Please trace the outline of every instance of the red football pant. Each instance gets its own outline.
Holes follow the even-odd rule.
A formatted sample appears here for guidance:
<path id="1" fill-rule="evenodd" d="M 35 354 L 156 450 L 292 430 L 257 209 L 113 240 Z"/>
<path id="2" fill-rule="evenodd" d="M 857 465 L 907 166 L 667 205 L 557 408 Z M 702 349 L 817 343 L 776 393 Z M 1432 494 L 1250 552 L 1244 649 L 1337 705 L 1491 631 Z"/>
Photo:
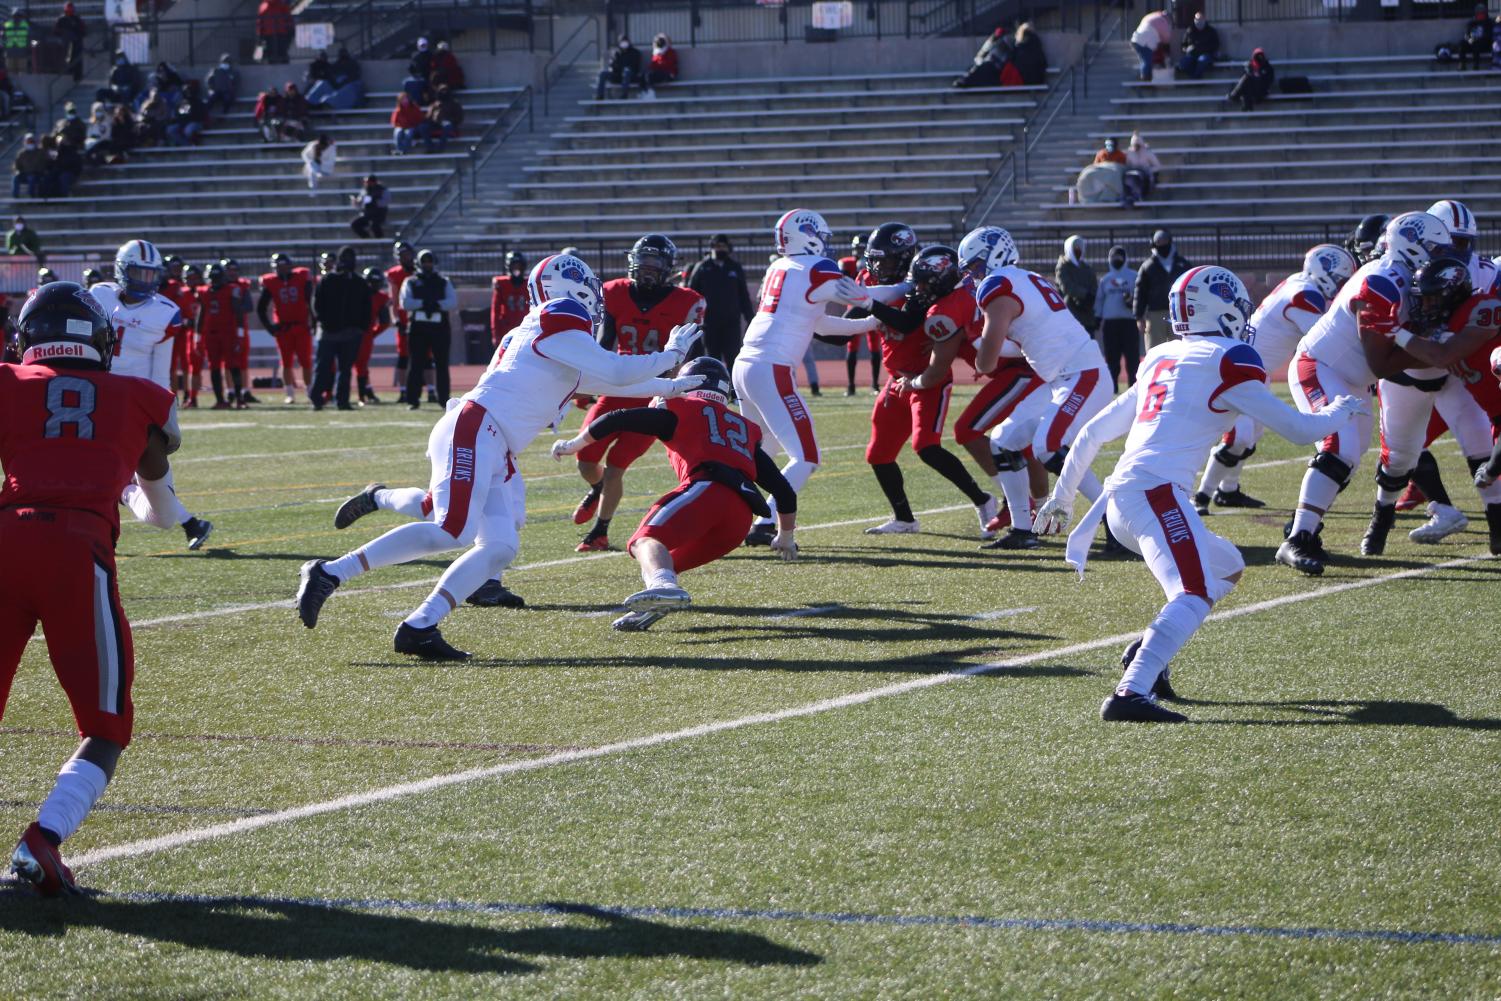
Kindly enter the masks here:
<path id="1" fill-rule="evenodd" d="M 645 454 L 657 440 L 654 436 L 631 432 L 619 432 L 592 443 L 576 453 L 577 460 L 582 463 L 596 464 L 602 461 L 612 468 L 624 470 Z M 589 409 L 584 420 L 585 427 L 604 414 L 624 409 L 646 406 L 651 402 L 646 398 L 600 397 Z"/>
<path id="2" fill-rule="evenodd" d="M 374 342 L 380 331 L 375 330 L 367 330 L 355 363 L 354 368 L 358 381 L 369 382 L 369 364 L 373 351 Z"/>
<path id="3" fill-rule="evenodd" d="M 123 746 L 130 742 L 134 711 L 130 696 L 134 667 L 131 633 L 119 599 L 110 524 L 97 515 L 79 511 L 39 508 L 12 508 L 0 512 L 0 563 L 9 568 L 45 568 L 45 572 L 0 574 L 0 715 L 10 690 L 19 661 L 38 621 L 42 624 L 53 668 L 70 702 L 80 736 L 105 739 Z"/>
<path id="4" fill-rule="evenodd" d="M 955 442 L 964 446 L 970 441 L 980 438 L 1011 415 L 1019 402 L 1032 392 L 1042 388 L 1046 383 L 1025 364 L 1009 364 L 1003 359 L 1000 367 L 985 382 L 961 413 L 954 427 Z"/>
<path id="5" fill-rule="evenodd" d="M 312 363 L 312 340 L 309 328 L 304 324 L 295 325 L 288 324 L 282 326 L 279 332 L 274 335 L 283 368 L 288 369 L 299 366 L 305 370 L 310 368 Z"/>
<path id="6" fill-rule="evenodd" d="M 872 414 L 872 433 L 865 453 L 867 462 L 875 466 L 895 462 L 909 438 L 915 452 L 941 443 L 953 384 L 919 391 L 909 390 L 899 393 L 893 390 L 893 382 L 888 380 L 877 397 Z"/>
<path id="7" fill-rule="evenodd" d="M 681 573 L 709 563 L 731 552 L 743 543 L 753 521 L 750 509 L 733 488 L 711 481 L 692 481 L 660 498 L 649 511 L 627 544 L 627 553 L 641 538 L 651 538 L 665 545 L 672 558 L 675 572 Z"/>
<path id="8" fill-rule="evenodd" d="M 237 328 L 229 331 L 206 331 L 202 338 L 208 365 L 211 370 L 222 367 L 235 368 L 245 367 L 244 359 L 248 350 L 248 339 L 242 330 Z"/>

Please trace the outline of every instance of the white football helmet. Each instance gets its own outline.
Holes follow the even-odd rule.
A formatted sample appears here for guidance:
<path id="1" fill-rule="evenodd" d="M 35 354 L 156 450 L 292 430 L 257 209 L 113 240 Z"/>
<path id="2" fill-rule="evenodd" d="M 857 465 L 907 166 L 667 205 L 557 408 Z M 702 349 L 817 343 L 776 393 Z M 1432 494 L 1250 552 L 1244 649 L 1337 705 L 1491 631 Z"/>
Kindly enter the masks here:
<path id="1" fill-rule="evenodd" d="M 528 298 L 530 306 L 535 307 L 553 299 L 566 298 L 583 304 L 597 323 L 602 316 L 602 285 L 587 264 L 576 256 L 559 254 L 545 257 L 533 267 L 528 280 Z"/>
<path id="2" fill-rule="evenodd" d="M 1248 292 L 1239 278 L 1228 269 L 1218 266 L 1201 266 L 1192 268 L 1179 277 L 1173 285 L 1169 297 L 1169 313 L 1173 331 L 1177 336 L 1198 335 L 1218 335 L 1245 340 L 1247 321 L 1253 309 Z"/>
<path id="3" fill-rule="evenodd" d="M 1478 227 L 1474 215 L 1463 203 L 1456 200 L 1445 199 L 1435 202 L 1426 212 L 1440 219 L 1447 225 L 1451 238 L 1450 242 L 1461 259 L 1468 259 L 1473 251 L 1475 241 L 1478 236 Z"/>
<path id="4" fill-rule="evenodd" d="M 132 240 L 121 246 L 117 252 L 114 264 L 115 280 L 123 290 L 136 295 L 145 296 L 156 292 L 165 268 L 164 257 L 153 244 L 144 240 Z"/>
<path id="5" fill-rule="evenodd" d="M 777 250 L 785 256 L 806 255 L 824 256 L 833 238 L 828 225 L 819 213 L 805 209 L 794 209 L 783 215 L 775 225 L 775 237 Z"/>
<path id="6" fill-rule="evenodd" d="M 1501 379 L 1501 347 L 1497 347 L 1492 352 L 1489 359 L 1492 373 L 1496 378 Z"/>
<path id="7" fill-rule="evenodd" d="M 1012 236 L 1003 227 L 983 226 L 973 230 L 964 237 L 958 248 L 960 270 L 978 279 L 1001 267 L 1015 265 L 1019 262 L 1019 254 Z"/>
<path id="8" fill-rule="evenodd" d="M 1414 271 L 1430 260 L 1436 250 L 1448 247 L 1450 240 L 1449 230 L 1444 221 L 1435 216 L 1420 212 L 1408 212 L 1397 216 L 1389 222 L 1385 234 L 1386 247 L 1383 256 L 1399 261 Z"/>
<path id="9" fill-rule="evenodd" d="M 1304 259 L 1303 274 L 1313 281 L 1326 298 L 1332 300 L 1342 286 L 1353 274 L 1356 269 L 1356 262 L 1347 250 L 1332 244 L 1319 244 L 1310 249 Z"/>

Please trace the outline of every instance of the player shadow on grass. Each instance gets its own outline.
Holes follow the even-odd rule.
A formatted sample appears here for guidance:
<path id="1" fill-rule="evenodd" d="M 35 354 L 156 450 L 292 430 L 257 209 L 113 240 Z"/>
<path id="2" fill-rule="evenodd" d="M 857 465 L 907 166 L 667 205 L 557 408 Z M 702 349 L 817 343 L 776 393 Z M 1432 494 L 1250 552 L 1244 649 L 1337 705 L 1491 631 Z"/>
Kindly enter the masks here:
<path id="1" fill-rule="evenodd" d="M 1339 700 L 1229 701 L 1182 699 L 1184 706 L 1245 707 L 1292 710 L 1306 714 L 1311 718 L 1295 719 L 1242 719 L 1194 720 L 1199 724 L 1278 727 L 1346 725 L 1404 726 L 1436 728 L 1456 728 L 1479 731 L 1501 730 L 1501 718 L 1462 718 L 1441 703 L 1393 700 Z"/>
<path id="2" fill-rule="evenodd" d="M 103 897 L 49 901 L 27 900 L 31 892 L 14 889 L 0 895 L 0 931 L 58 939 L 73 929 L 90 928 L 202 950 L 213 950 L 250 958 L 295 962 L 353 960 L 396 965 L 422 971 L 509 974 L 537 973 L 545 967 L 518 956 L 572 959 L 682 957 L 757 966 L 808 966 L 823 962 L 820 955 L 784 946 L 755 933 L 650 921 L 585 904 L 549 903 L 542 907 L 570 917 L 562 922 L 514 929 L 491 928 L 447 920 L 430 920 L 406 914 L 276 898 L 219 897 L 134 900 Z M 474 910 L 454 908 L 453 912 L 474 919 Z"/>

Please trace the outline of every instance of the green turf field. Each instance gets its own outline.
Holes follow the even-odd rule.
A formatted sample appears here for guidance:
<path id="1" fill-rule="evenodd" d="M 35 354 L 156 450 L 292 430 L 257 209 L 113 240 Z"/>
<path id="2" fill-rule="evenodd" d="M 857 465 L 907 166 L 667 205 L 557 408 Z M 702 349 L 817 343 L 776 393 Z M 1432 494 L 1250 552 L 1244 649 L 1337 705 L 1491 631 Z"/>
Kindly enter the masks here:
<path id="1" fill-rule="evenodd" d="M 120 544 L 122 593 L 135 629 L 137 734 L 108 793 L 65 852 L 97 898 L 51 901 L 0 891 L 0 996 L 20 998 L 462 997 L 819 998 L 1494 998 L 1501 994 L 1501 664 L 1493 641 L 1501 607 L 1501 565 L 1485 556 L 1484 520 L 1452 443 L 1438 450 L 1451 488 L 1476 524 L 1439 547 L 1409 544 L 1403 515 L 1386 558 L 1353 557 L 1373 496 L 1368 462 L 1324 533 L 1339 562 L 1319 581 L 1271 564 L 1303 467 L 1303 449 L 1266 439 L 1243 483 L 1273 507 L 1209 522 L 1245 550 L 1247 577 L 1174 664 L 1192 726 L 1104 725 L 1096 713 L 1119 673 L 1118 654 L 1163 598 L 1141 562 L 1096 560 L 1083 584 L 1063 563 L 1059 541 L 1027 555 L 980 552 L 969 505 L 909 452 L 902 461 L 923 535 L 864 537 L 888 512 L 862 456 L 871 397 L 812 400 L 826 461 L 804 492 L 797 564 L 746 549 L 684 578 L 697 607 L 636 636 L 612 633 L 609 612 L 641 583 L 626 556 L 574 557 L 577 475 L 536 448 L 523 459 L 531 517 L 509 585 L 529 601 L 526 611 L 460 609 L 443 628 L 475 661 L 434 667 L 393 655 L 390 636 L 445 564 L 437 560 L 372 573 L 337 594 L 309 633 L 289 606 L 302 560 L 342 553 L 398 522 L 381 512 L 340 533 L 330 524 L 336 503 L 368 482 L 425 483 L 424 442 L 436 412 L 375 408 L 335 417 L 301 408 L 186 414 L 176 482 L 189 508 L 218 526 L 206 552 L 187 553 L 178 534 L 127 524 Z M 76 739 L 40 639 L 29 647 L 0 732 L 5 780 L 0 829 L 20 833 Z M 613 533 L 619 543 L 671 478 L 659 448 L 633 470 Z"/>

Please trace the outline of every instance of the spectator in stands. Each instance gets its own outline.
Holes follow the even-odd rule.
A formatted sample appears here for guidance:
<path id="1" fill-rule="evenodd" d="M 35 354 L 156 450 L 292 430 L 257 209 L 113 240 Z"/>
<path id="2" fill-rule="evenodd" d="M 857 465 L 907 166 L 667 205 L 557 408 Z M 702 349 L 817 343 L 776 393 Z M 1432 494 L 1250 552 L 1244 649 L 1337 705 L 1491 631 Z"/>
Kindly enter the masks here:
<path id="1" fill-rule="evenodd" d="M 1097 282 L 1094 269 L 1084 261 L 1085 240 L 1077 235 L 1072 235 L 1065 239 L 1063 253 L 1055 263 L 1055 279 L 1057 287 L 1063 294 L 1068 309 L 1085 329 L 1093 334 L 1097 326 L 1095 299 L 1097 291 Z"/>
<path id="2" fill-rule="evenodd" d="M 451 313 L 458 305 L 456 292 L 451 281 L 437 271 L 434 251 L 424 249 L 417 256 L 418 271 L 402 283 L 399 299 L 400 306 L 408 315 L 408 351 L 413 360 L 431 356 L 434 387 L 440 407 L 447 404 L 450 388 L 450 354 L 452 335 Z M 405 396 L 409 410 L 419 410 L 424 378 L 421 366 L 414 364 L 409 367 Z"/>
<path id="3" fill-rule="evenodd" d="M 183 79 L 171 64 L 161 60 L 147 78 L 146 85 L 148 93 L 152 90 L 159 92 L 169 108 L 175 108 L 182 95 Z"/>
<path id="4" fill-rule="evenodd" d="M 1202 10 L 1195 14 L 1191 25 L 1185 32 L 1182 44 L 1182 55 L 1178 63 L 1177 70 L 1179 74 L 1187 74 L 1194 79 L 1200 79 L 1206 70 L 1210 69 L 1218 55 L 1220 47 L 1219 37 L 1216 29 L 1208 23 L 1207 18 Z"/>
<path id="5" fill-rule="evenodd" d="M 423 123 L 425 116 L 423 109 L 413 101 L 405 91 L 398 93 L 396 105 L 391 114 L 390 121 L 393 132 L 392 140 L 395 153 L 399 155 L 410 152 L 415 142 L 414 131 Z"/>
<path id="6" fill-rule="evenodd" d="M 1139 58 L 1138 79 L 1143 82 L 1151 82 L 1153 65 L 1165 65 L 1166 54 L 1170 47 L 1173 28 L 1172 19 L 1166 10 L 1160 9 L 1146 12 L 1130 38 L 1130 43 Z"/>
<path id="7" fill-rule="evenodd" d="M 5 50 L 5 61 L 8 72 L 15 74 L 30 72 L 31 27 L 26 10 L 17 6 L 13 11 L 11 17 L 4 22 L 3 27 Z"/>
<path id="8" fill-rule="evenodd" d="M 1024 22 L 1017 27 L 1014 42 L 1014 48 L 1011 58 L 1011 63 L 1019 73 L 1021 85 L 1027 86 L 1044 85 L 1047 81 L 1047 59 L 1041 38 L 1030 22 Z"/>
<path id="9" fill-rule="evenodd" d="M 662 84 L 675 81 L 678 77 L 679 69 L 678 56 L 666 33 L 659 33 L 653 38 L 652 51 L 645 81 L 646 89 L 652 89 Z"/>
<path id="10" fill-rule="evenodd" d="M 1482 60 L 1491 54 L 1495 37 L 1495 27 L 1489 16 L 1487 3 L 1475 3 L 1472 19 L 1466 25 L 1459 46 L 1459 68 L 1464 71 L 1470 63 L 1476 71 L 1482 68 Z"/>
<path id="11" fill-rule="evenodd" d="M 731 366 L 740 349 L 743 325 L 755 316 L 755 308 L 751 301 L 743 266 L 732 257 L 732 243 L 726 234 L 716 234 L 710 238 L 710 252 L 694 266 L 687 280 L 687 286 L 704 297 L 705 309 L 703 341 L 705 353 L 718 358 L 727 366 Z"/>
<path id="12" fill-rule="evenodd" d="M 23 216 L 18 215 L 14 218 L 12 230 L 7 233 L 6 243 L 7 253 L 12 256 L 25 254 L 34 257 L 39 264 L 45 264 L 45 256 L 42 249 L 42 243 L 39 236 L 29 225 Z"/>
<path id="13" fill-rule="evenodd" d="M 1229 93 L 1228 100 L 1240 102 L 1243 111 L 1253 111 L 1255 104 L 1265 100 L 1270 93 L 1274 80 L 1275 72 L 1263 49 L 1256 48 L 1247 62 L 1242 76 Z"/>
<path id="14" fill-rule="evenodd" d="M 264 142 L 275 142 L 279 137 L 277 123 L 280 117 L 281 107 L 281 96 L 276 90 L 267 88 L 259 93 L 253 114 L 253 118 Z"/>
<path id="15" fill-rule="evenodd" d="M 63 142 L 52 136 L 45 136 L 42 141 L 42 148 L 48 152 L 49 166 L 44 182 L 42 194 L 44 198 L 58 197 L 65 198 L 69 195 L 74 184 L 82 171 L 83 163 L 80 148 L 68 142 Z"/>
<path id="16" fill-rule="evenodd" d="M 1132 309 L 1132 299 L 1137 276 L 1126 265 L 1126 251 L 1117 244 L 1108 251 L 1108 270 L 1101 276 L 1094 303 L 1094 312 L 1101 324 L 1100 341 L 1112 378 L 1113 392 L 1118 391 L 1121 364 L 1124 359 L 1127 385 L 1134 385 L 1140 354 L 1140 338 Z"/>
<path id="17" fill-rule="evenodd" d="M 260 41 L 261 53 L 260 60 L 265 63 L 286 63 L 294 29 L 292 10 L 287 0 L 262 0 L 257 11 L 256 33 Z"/>
<path id="18" fill-rule="evenodd" d="M 182 97 L 175 111 L 173 118 L 166 127 L 165 136 L 168 144 L 173 146 L 198 145 L 207 123 L 208 115 L 207 105 L 202 101 L 198 81 L 190 80 L 185 84 Z"/>
<path id="19" fill-rule="evenodd" d="M 1102 147 L 1096 154 L 1093 160 L 1093 164 L 1116 163 L 1124 165 L 1127 161 L 1126 155 L 1118 149 L 1118 142 L 1114 137 L 1103 139 Z"/>
<path id="20" fill-rule="evenodd" d="M 111 148 L 105 162 L 122 162 L 127 154 L 137 147 L 137 136 L 136 125 L 127 106 L 122 104 L 114 107 L 111 112 Z"/>
<path id="21" fill-rule="evenodd" d="M 454 91 L 463 89 L 466 84 L 465 74 L 448 41 L 439 41 L 432 60 L 428 78 L 430 85 L 435 89 L 441 86 L 447 86 Z"/>
<path id="22" fill-rule="evenodd" d="M 313 299 L 313 316 L 318 329 L 315 379 L 307 394 L 314 409 L 321 410 L 328 394 L 332 389 L 338 410 L 353 410 L 350 400 L 351 374 L 370 321 L 372 289 L 358 273 L 356 251 L 347 245 L 338 250 L 334 272 L 324 275 L 315 288 Z"/>
<path id="23" fill-rule="evenodd" d="M 1167 312 L 1169 305 L 1168 298 L 1173 282 L 1191 266 L 1188 260 L 1176 251 L 1170 232 L 1158 229 L 1153 235 L 1151 251 L 1139 267 L 1133 292 L 1134 312 L 1139 330 L 1149 348 L 1172 339 L 1172 334 Z"/>
<path id="24" fill-rule="evenodd" d="M 425 77 L 421 77 L 409 72 L 402 82 L 401 90 L 412 102 L 420 107 L 424 107 L 431 102 L 432 92 Z"/>
<path id="25" fill-rule="evenodd" d="M 113 152 L 114 117 L 104 103 L 95 101 L 91 109 L 91 116 L 86 129 L 83 147 L 85 159 L 88 163 L 96 166 L 104 164 Z"/>
<path id="26" fill-rule="evenodd" d="M 364 91 L 359 64 L 345 48 L 341 46 L 337 61 L 329 64 L 324 53 L 320 53 L 319 58 L 324 61 L 320 76 L 311 83 L 305 95 L 309 106 L 320 106 L 335 110 L 347 110 L 358 106 L 363 101 Z"/>
<path id="27" fill-rule="evenodd" d="M 971 67 L 964 74 L 953 81 L 952 86 L 956 88 L 993 87 L 1000 85 L 1003 71 L 1010 62 L 1014 46 L 1014 37 L 1004 22 L 994 29 L 973 58 Z"/>
<path id="28" fill-rule="evenodd" d="M 372 174 L 365 177 L 360 191 L 351 196 L 352 203 L 359 211 L 358 216 L 351 221 L 351 228 L 360 238 L 384 238 L 384 226 L 388 213 L 386 186 L 380 183 L 376 175 Z"/>
<path id="29" fill-rule="evenodd" d="M 432 53 L 429 40 L 425 37 L 419 37 L 416 44 L 416 48 L 408 64 L 409 75 L 418 77 L 426 82 L 429 78 L 432 68 Z"/>
<path id="30" fill-rule="evenodd" d="M 1128 143 L 1127 160 L 1128 171 L 1138 171 L 1145 175 L 1143 194 L 1149 193 L 1151 189 L 1156 183 L 1158 175 L 1162 168 L 1162 164 L 1147 142 L 1137 132 L 1133 132 Z"/>
<path id="31" fill-rule="evenodd" d="M 75 83 L 81 81 L 83 70 L 84 43 L 86 32 L 86 23 L 77 15 L 74 3 L 69 0 L 63 4 L 63 12 L 54 23 L 53 33 L 64 46 L 65 72 L 71 74 Z"/>
<path id="32" fill-rule="evenodd" d="M 280 110 L 277 122 L 277 134 L 281 140 L 302 141 L 306 139 L 309 108 L 305 98 L 294 83 L 290 81 L 286 85 L 280 101 Z"/>
<path id="33" fill-rule="evenodd" d="M 642 80 L 642 54 L 631 42 L 627 34 L 622 33 L 619 37 L 615 48 L 610 54 L 607 64 L 600 70 L 597 80 L 595 100 L 604 100 L 606 85 L 610 83 L 620 85 L 622 89 L 622 96 L 627 96 L 632 86 L 639 85 Z"/>
<path id="34" fill-rule="evenodd" d="M 326 133 L 306 144 L 301 153 L 303 164 L 303 173 L 307 177 L 310 197 L 316 196 L 320 181 L 335 174 L 337 157 L 336 144 Z"/>
<path id="35" fill-rule="evenodd" d="M 447 87 L 440 87 L 433 102 L 425 109 L 424 120 L 418 127 L 415 135 L 422 140 L 426 152 L 443 152 L 449 140 L 456 137 L 463 120 L 463 110 Z"/>
<path id="36" fill-rule="evenodd" d="M 124 51 L 117 51 L 113 58 L 113 64 L 105 86 L 96 93 L 96 99 L 109 104 L 133 104 L 142 86 L 139 70 L 130 62 Z"/>
<path id="37" fill-rule="evenodd" d="M 310 104 L 322 103 L 313 99 L 314 91 L 322 84 L 327 84 L 331 82 L 333 73 L 331 63 L 325 50 L 320 50 L 311 62 L 304 74 L 303 83 L 303 88 Z M 320 98 L 326 96 L 327 90 L 320 93 Z"/>
<path id="38" fill-rule="evenodd" d="M 87 127 L 78 114 L 76 103 L 69 101 L 64 104 L 64 117 L 56 121 L 52 134 L 57 138 L 81 147 L 85 138 Z"/>
<path id="39" fill-rule="evenodd" d="M 46 152 L 39 147 L 36 135 L 29 133 L 24 136 L 21 148 L 13 160 L 12 199 L 20 198 L 21 186 L 26 185 L 28 198 L 37 198 L 48 168 L 48 158 Z"/>
<path id="40" fill-rule="evenodd" d="M 148 91 L 136 117 L 136 134 L 139 145 L 148 146 L 158 145 L 164 140 L 166 126 L 175 112 L 175 106 L 169 105 L 165 98 L 156 89 Z"/>
<path id="41" fill-rule="evenodd" d="M 228 114 L 237 98 L 240 81 L 239 71 L 232 64 L 230 53 L 222 53 L 217 64 L 208 71 L 203 80 L 203 88 L 207 95 L 205 102 L 206 108 L 211 112 L 217 104 L 223 114 Z"/>

